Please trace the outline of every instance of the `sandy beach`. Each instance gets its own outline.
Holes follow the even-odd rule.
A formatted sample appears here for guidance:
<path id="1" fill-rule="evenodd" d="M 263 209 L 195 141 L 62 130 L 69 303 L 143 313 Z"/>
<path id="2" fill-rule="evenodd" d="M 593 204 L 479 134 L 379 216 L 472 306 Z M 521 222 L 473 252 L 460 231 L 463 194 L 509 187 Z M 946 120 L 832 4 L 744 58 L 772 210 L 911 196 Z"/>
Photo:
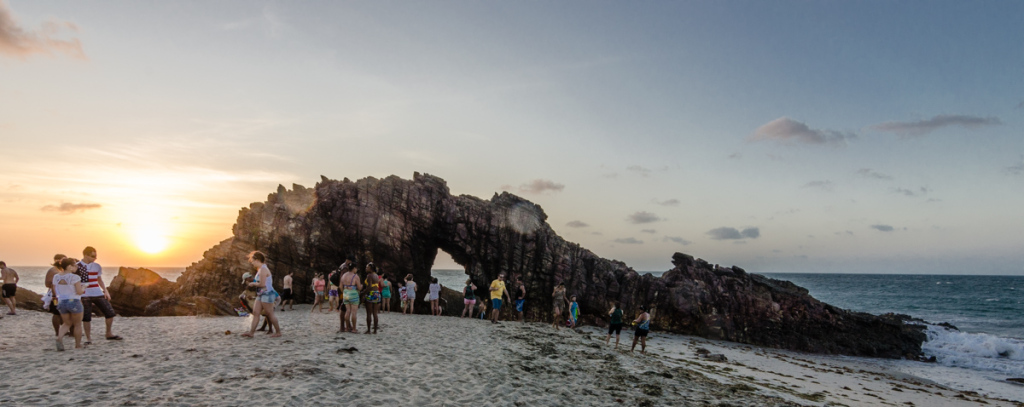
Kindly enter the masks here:
<path id="1" fill-rule="evenodd" d="M 0 383 L 0 405 L 241 405 L 256 402 L 266 405 L 536 406 L 587 405 L 855 406 L 892 405 L 945 406 L 979 405 L 1020 406 L 1024 404 L 951 390 L 915 377 L 865 369 L 857 363 L 813 355 L 764 349 L 685 336 L 652 333 L 647 356 L 628 352 L 631 336 L 624 334 L 620 351 L 604 345 L 604 332 L 595 327 L 555 331 L 545 324 L 505 322 L 496 326 L 480 320 L 383 313 L 378 335 L 337 334 L 337 314 L 309 313 L 307 304 L 279 314 L 284 336 L 274 339 L 260 333 L 252 340 L 237 335 L 248 327 L 248 317 L 117 317 L 114 328 L 124 341 L 99 340 L 85 349 L 73 349 L 73 340 L 67 339 L 68 351 L 55 352 L 47 313 L 25 311 L 0 321 L 4 331 L 0 343 L 6 377 Z M 727 357 L 723 363 L 695 355 L 699 348 Z M 82 370 L 91 374 L 83 381 Z"/>

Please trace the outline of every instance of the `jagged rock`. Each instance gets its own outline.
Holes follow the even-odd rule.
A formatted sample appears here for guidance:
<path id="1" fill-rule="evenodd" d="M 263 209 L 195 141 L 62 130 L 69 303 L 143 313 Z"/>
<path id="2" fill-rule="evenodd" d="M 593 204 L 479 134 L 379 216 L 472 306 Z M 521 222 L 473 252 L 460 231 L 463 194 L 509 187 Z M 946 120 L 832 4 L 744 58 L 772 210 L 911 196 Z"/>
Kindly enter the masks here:
<path id="1" fill-rule="evenodd" d="M 651 327 L 655 329 L 765 346 L 813 352 L 897 358 L 919 356 L 924 338 L 923 327 L 900 320 L 846 311 L 815 300 L 800 286 L 750 273 L 738 267 L 721 268 L 679 252 L 672 256 L 673 267 L 660 278 L 639 274 L 620 261 L 603 259 L 577 244 L 565 241 L 552 230 L 541 207 L 506 191 L 487 200 L 465 195 L 453 196 L 442 178 L 416 173 L 411 181 L 395 177 L 334 181 L 324 177 L 312 190 L 295 184 L 291 190 L 281 186 L 264 201 L 242 209 L 233 228 L 234 236 L 211 248 L 178 279 L 180 286 L 171 296 L 177 298 L 200 296 L 231 301 L 240 291 L 239 277 L 252 267 L 244 260 L 248 252 L 259 249 L 267 254 L 276 285 L 288 271 L 294 272 L 294 290 L 299 302 L 312 300 L 310 283 L 314 274 L 336 269 L 347 255 L 354 255 L 360 270 L 371 260 L 396 284 L 409 272 L 418 284 L 417 312 L 430 312 L 421 297 L 426 295 L 432 265 L 439 249 L 449 253 L 479 288 L 477 296 L 488 299 L 487 286 L 501 272 L 524 279 L 527 288 L 526 319 L 551 321 L 551 292 L 560 281 L 566 284 L 568 295 L 577 295 L 583 323 L 605 320 L 611 301 L 618 301 L 628 316 L 635 315 L 641 305 L 653 307 Z M 461 302 L 455 297 L 449 300 L 446 315 L 461 313 Z"/>
<path id="2" fill-rule="evenodd" d="M 18 287 L 15 294 L 16 308 L 19 308 L 27 310 L 43 310 L 41 297 L 42 295 L 21 287 Z M 5 305 L 1 308 L 7 310 Z M 5 313 L 8 311 L 1 311 Z"/>
<path id="3" fill-rule="evenodd" d="M 182 298 L 168 297 L 151 302 L 144 310 L 144 315 L 149 316 L 233 316 L 237 315 L 230 303 L 222 299 L 218 299 L 199 296 Z"/>
<path id="4" fill-rule="evenodd" d="M 137 316 L 146 315 L 146 308 L 152 302 L 166 297 L 178 288 L 178 284 L 167 280 L 150 270 L 143 268 L 133 268 L 121 267 L 118 273 L 107 287 L 111 295 L 111 305 L 120 316 Z"/>

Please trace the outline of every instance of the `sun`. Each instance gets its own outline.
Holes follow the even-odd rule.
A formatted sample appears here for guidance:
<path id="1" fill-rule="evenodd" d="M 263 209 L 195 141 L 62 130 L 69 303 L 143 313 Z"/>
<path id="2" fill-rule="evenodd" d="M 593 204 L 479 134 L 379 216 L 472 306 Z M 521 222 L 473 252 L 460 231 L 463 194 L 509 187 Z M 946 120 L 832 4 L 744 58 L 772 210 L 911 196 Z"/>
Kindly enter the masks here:
<path id="1" fill-rule="evenodd" d="M 135 242 L 138 248 L 142 251 L 149 254 L 154 254 L 159 253 L 166 249 L 168 245 L 168 239 L 164 236 L 158 233 L 152 232 L 139 232 L 135 238 Z"/>

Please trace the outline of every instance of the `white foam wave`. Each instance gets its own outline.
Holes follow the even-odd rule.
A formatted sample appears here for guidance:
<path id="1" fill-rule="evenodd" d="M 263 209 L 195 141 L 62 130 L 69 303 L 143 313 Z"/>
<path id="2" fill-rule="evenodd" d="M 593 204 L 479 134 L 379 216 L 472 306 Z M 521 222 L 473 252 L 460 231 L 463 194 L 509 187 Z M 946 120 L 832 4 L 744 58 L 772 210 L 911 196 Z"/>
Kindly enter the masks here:
<path id="1" fill-rule="evenodd" d="M 941 326 L 929 325 L 926 333 L 928 338 L 922 347 L 926 355 L 936 357 L 938 363 L 947 366 L 998 372 L 1015 377 L 1024 376 L 1024 341 L 980 333 L 968 333 L 949 329 Z"/>

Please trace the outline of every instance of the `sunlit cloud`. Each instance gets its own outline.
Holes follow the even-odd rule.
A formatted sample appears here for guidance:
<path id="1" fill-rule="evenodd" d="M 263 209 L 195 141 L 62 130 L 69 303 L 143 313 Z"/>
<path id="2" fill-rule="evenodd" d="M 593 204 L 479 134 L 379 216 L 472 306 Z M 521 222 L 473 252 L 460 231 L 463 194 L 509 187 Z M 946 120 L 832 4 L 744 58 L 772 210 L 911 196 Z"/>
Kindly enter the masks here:
<path id="1" fill-rule="evenodd" d="M 79 39 L 73 38 L 64 39 L 59 37 L 62 31 L 77 32 L 78 28 L 74 23 L 56 20 L 44 22 L 39 29 L 26 29 L 20 26 L 16 20 L 12 11 L 4 1 L 0 0 L 0 56 L 6 56 L 24 60 L 34 54 L 45 54 L 62 53 L 77 59 L 87 59 Z"/>
<path id="2" fill-rule="evenodd" d="M 813 129 L 801 122 L 793 120 L 787 117 L 781 117 L 759 127 L 747 140 L 752 142 L 761 141 L 767 141 L 788 144 L 833 145 L 839 146 L 846 145 L 847 141 L 858 137 L 852 133 L 827 130 Z"/>
<path id="3" fill-rule="evenodd" d="M 871 129 L 882 132 L 894 133 L 904 137 L 922 136 L 933 131 L 946 127 L 958 126 L 963 128 L 972 129 L 988 126 L 1002 125 L 1001 119 L 994 117 L 983 117 L 967 115 L 938 115 L 929 119 L 913 121 L 890 121 L 870 126 Z"/>
<path id="4" fill-rule="evenodd" d="M 42 207 L 41 210 L 45 212 L 58 212 L 66 214 L 72 214 L 78 212 L 83 212 L 92 209 L 98 209 L 102 207 L 102 204 L 90 203 L 70 203 L 66 202 L 58 205 L 47 205 Z"/>

